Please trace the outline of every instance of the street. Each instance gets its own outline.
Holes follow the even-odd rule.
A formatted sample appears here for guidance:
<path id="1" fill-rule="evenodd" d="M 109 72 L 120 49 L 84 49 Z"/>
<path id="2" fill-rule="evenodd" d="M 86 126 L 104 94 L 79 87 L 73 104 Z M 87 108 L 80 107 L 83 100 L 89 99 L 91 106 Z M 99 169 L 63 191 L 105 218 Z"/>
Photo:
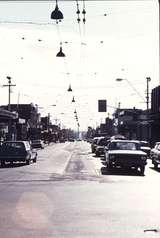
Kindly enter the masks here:
<path id="1" fill-rule="evenodd" d="M 84 238 L 125 238 L 160 237 L 160 214 L 159 210 L 160 206 L 160 193 L 159 189 L 160 179 L 160 170 L 154 170 L 150 160 L 146 167 L 145 176 L 142 176 L 134 171 L 115 171 L 108 173 L 105 168 L 103 160 L 91 153 L 90 144 L 83 141 L 76 141 L 63 143 L 51 144 L 42 150 L 38 150 L 38 156 L 37 163 L 26 165 L 21 164 L 7 165 L 3 168 L 0 168 L 0 233 L 2 238 L 24 238 L 28 237 L 45 238 Z"/>

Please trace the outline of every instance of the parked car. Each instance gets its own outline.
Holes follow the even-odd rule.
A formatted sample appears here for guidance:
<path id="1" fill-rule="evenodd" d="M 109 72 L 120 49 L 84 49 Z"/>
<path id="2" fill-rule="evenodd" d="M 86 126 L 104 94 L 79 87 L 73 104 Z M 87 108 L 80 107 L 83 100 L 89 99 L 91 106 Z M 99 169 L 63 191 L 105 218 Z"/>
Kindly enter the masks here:
<path id="1" fill-rule="evenodd" d="M 60 139 L 59 137 L 59 142 L 62 143 L 64 143 L 66 141 L 65 138 L 61 137 Z"/>
<path id="2" fill-rule="evenodd" d="M 97 140 L 97 143 L 95 148 L 95 152 L 96 156 L 99 156 L 104 155 L 104 151 L 105 147 L 109 144 L 110 140 L 107 138 L 101 138 Z"/>
<path id="3" fill-rule="evenodd" d="M 152 163 L 154 166 L 154 168 L 158 168 L 158 166 L 160 163 L 160 142 L 156 142 L 154 147 L 155 148 L 151 149 L 150 153 L 150 157 L 152 161 Z"/>
<path id="4" fill-rule="evenodd" d="M 32 140 L 31 143 L 32 148 L 39 148 L 44 149 L 44 144 L 42 140 Z"/>
<path id="5" fill-rule="evenodd" d="M 151 148 L 149 144 L 149 142 L 145 141 L 140 141 L 140 145 L 143 152 L 144 151 L 147 155 L 149 158 L 150 156 L 150 154 Z"/>
<path id="6" fill-rule="evenodd" d="M 145 152 L 147 154 L 148 158 L 150 158 L 150 154 L 151 148 L 149 144 L 150 143 L 146 141 L 132 140 L 139 143 L 140 143 L 141 150 Z"/>
<path id="7" fill-rule="evenodd" d="M 35 163 L 37 160 L 37 152 L 32 149 L 30 143 L 27 141 L 5 141 L 0 147 L 0 158 L 1 166 L 4 166 L 6 162 L 10 162 L 11 164 L 14 162 L 24 162 L 28 165 L 29 165 L 31 160 Z"/>
<path id="8" fill-rule="evenodd" d="M 69 142 L 74 142 L 75 140 L 75 139 L 71 137 L 69 138 L 68 139 Z"/>
<path id="9" fill-rule="evenodd" d="M 130 168 L 134 168 L 138 170 L 139 167 L 141 174 L 144 174 L 145 168 L 146 163 L 147 165 L 147 154 L 141 150 L 140 145 L 139 143 L 134 141 L 128 140 L 113 140 L 109 143 L 108 148 L 105 152 L 105 158 L 108 170 L 109 170 L 114 167 Z"/>
<path id="10" fill-rule="evenodd" d="M 91 144 L 91 151 L 92 151 L 92 153 L 95 153 L 98 139 L 102 138 L 102 137 L 94 137 Z M 104 138 L 104 137 L 103 138 Z"/>

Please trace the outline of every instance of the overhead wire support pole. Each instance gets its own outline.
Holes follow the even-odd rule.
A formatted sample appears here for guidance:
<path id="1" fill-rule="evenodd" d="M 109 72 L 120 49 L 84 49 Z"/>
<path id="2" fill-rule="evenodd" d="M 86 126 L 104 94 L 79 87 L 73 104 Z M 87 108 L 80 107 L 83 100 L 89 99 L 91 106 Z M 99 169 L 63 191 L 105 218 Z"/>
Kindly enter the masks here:
<path id="1" fill-rule="evenodd" d="M 11 83 L 11 77 L 9 76 L 7 76 L 8 82 L 8 84 L 2 86 L 4 87 L 8 87 L 8 110 L 11 111 L 11 88 L 12 86 L 16 86 L 16 85 Z"/>

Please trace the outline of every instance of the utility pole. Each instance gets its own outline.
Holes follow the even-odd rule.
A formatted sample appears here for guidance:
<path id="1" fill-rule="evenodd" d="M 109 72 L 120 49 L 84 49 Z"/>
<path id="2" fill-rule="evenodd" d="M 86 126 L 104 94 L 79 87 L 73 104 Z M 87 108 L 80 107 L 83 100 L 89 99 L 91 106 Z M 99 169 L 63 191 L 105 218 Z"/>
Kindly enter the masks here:
<path id="1" fill-rule="evenodd" d="M 151 78 L 150 77 L 146 77 L 147 82 L 147 86 L 146 99 L 147 110 L 147 114 L 148 114 L 149 108 L 149 83 L 151 80 Z"/>
<path id="2" fill-rule="evenodd" d="M 11 88 L 12 86 L 16 86 L 16 85 L 11 83 L 11 77 L 9 76 L 7 76 L 8 82 L 8 84 L 2 86 L 4 87 L 8 87 L 8 111 L 11 111 Z M 11 140 L 12 140 L 11 123 L 12 125 L 11 119 L 11 117 L 8 122 L 8 139 Z"/>
<path id="3" fill-rule="evenodd" d="M 8 82 L 8 84 L 2 86 L 4 87 L 8 87 L 8 110 L 11 111 L 11 88 L 12 86 L 16 86 L 16 85 L 11 83 L 11 77 L 9 76 L 7 76 Z"/>
<path id="4" fill-rule="evenodd" d="M 146 77 L 147 82 L 147 86 L 146 99 L 146 108 L 147 112 L 146 110 L 147 122 L 147 140 L 149 140 L 149 136 L 150 132 L 149 134 L 150 129 L 149 118 L 149 83 L 151 80 L 151 78 L 150 77 Z"/>

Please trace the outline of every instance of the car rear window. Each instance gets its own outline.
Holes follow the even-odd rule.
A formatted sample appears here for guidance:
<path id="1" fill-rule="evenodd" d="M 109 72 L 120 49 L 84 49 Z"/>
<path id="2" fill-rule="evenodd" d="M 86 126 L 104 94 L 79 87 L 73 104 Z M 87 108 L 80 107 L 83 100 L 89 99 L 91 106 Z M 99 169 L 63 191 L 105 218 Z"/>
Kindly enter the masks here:
<path id="1" fill-rule="evenodd" d="M 20 149 L 25 149 L 25 147 L 23 143 L 19 142 L 7 142 L 2 145 L 5 147 L 10 147 Z"/>
<path id="2" fill-rule="evenodd" d="M 100 139 L 97 144 L 101 146 L 105 146 L 109 143 L 107 139 Z"/>

